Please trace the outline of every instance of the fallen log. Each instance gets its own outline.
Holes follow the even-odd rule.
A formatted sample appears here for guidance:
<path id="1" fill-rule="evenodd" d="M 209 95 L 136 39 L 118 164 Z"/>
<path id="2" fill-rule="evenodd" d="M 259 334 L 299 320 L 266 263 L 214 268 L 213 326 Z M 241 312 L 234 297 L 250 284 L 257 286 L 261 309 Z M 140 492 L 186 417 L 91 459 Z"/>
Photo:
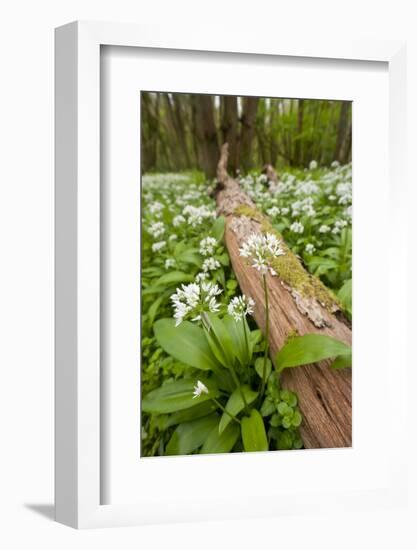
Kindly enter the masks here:
<path id="1" fill-rule="evenodd" d="M 305 270 L 297 256 L 283 243 L 287 254 L 279 258 L 278 276 L 268 275 L 270 330 L 270 347 L 271 359 L 292 334 L 318 333 L 329 335 L 351 345 L 351 328 L 336 297 L 319 279 L 311 275 Z M 282 386 L 297 392 L 303 420 L 300 430 L 306 448 L 321 448 L 350 447 L 352 443 L 352 414 L 351 369 L 331 370 L 328 360 L 312 365 L 285 370 L 282 376 Z M 216 199 L 218 215 L 226 216 L 225 241 L 234 271 L 242 292 L 254 299 L 256 304 L 253 316 L 261 330 L 265 330 L 265 307 L 261 276 L 257 270 L 248 266 L 246 259 L 240 256 L 239 249 L 250 234 L 269 231 L 277 234 L 267 217 L 263 216 L 236 180 L 230 177 L 227 172 L 228 146 L 223 144 L 217 172 L 218 188 Z"/>

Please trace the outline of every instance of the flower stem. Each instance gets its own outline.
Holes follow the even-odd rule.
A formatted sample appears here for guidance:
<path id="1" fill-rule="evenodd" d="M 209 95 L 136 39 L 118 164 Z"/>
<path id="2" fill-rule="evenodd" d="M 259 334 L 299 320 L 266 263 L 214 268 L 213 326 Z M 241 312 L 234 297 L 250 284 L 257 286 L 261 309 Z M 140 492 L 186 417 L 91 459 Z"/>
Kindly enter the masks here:
<path id="1" fill-rule="evenodd" d="M 249 409 L 247 401 L 243 391 L 236 373 L 233 365 L 231 365 L 230 369 L 235 383 L 240 392 L 245 409 L 246 413 L 249 414 Z"/>
<path id="2" fill-rule="evenodd" d="M 266 274 L 263 274 L 263 285 L 265 300 L 265 345 L 264 360 L 262 376 L 262 381 L 260 395 L 260 401 L 262 401 L 265 389 L 266 381 L 266 366 L 268 357 L 269 347 L 269 309 L 268 290 L 266 278 Z"/>
<path id="3" fill-rule="evenodd" d="M 223 407 L 219 401 L 217 399 L 213 398 L 212 399 L 212 400 L 216 405 L 218 407 L 233 420 L 239 424 L 241 424 L 240 420 L 233 415 L 228 411 L 227 411 L 225 407 Z"/>
<path id="4" fill-rule="evenodd" d="M 247 373 L 248 383 L 250 386 L 250 370 L 249 366 L 250 354 L 249 341 L 247 331 L 247 326 L 245 318 L 243 316 L 242 320 L 244 333 L 246 346 L 247 350 L 247 354 L 246 369 Z"/>

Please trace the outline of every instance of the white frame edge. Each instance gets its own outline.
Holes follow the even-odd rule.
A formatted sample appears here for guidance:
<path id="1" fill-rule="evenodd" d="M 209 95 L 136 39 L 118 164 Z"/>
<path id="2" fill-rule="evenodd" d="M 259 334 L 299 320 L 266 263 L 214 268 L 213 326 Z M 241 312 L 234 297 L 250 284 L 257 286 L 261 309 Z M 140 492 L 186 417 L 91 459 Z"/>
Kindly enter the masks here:
<path id="1" fill-rule="evenodd" d="M 100 505 L 100 46 L 105 45 L 260 54 L 388 62 L 390 87 L 390 180 L 402 189 L 396 196 L 396 220 L 403 230 L 406 221 L 399 203 L 406 191 L 405 173 L 406 79 L 406 44 L 398 41 L 289 41 L 288 37 L 272 40 L 267 32 L 255 37 L 241 36 L 220 32 L 213 38 L 212 30 L 199 27 L 185 34 L 168 27 L 154 27 L 114 23 L 74 22 L 56 29 L 55 44 L 55 310 L 55 506 L 57 521 L 76 528 L 115 526 L 143 523 L 145 518 L 132 506 Z M 398 471 L 404 461 L 403 448 L 398 450 Z M 401 484 L 397 475 L 392 483 L 392 489 L 398 491 Z M 400 261 L 406 261 L 406 246 L 400 250 Z M 404 303 L 401 299 L 397 305 L 399 312 L 405 312 Z"/>

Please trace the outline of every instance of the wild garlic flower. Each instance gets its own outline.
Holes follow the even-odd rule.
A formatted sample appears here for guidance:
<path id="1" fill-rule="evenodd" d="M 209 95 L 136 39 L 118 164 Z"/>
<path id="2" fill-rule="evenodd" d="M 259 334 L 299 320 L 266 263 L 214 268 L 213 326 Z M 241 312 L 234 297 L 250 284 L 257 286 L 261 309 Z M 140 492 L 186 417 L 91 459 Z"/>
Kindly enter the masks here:
<path id="1" fill-rule="evenodd" d="M 175 267 L 176 263 L 175 259 L 171 258 L 169 258 L 165 260 L 165 269 L 169 269 L 173 267 Z"/>
<path id="2" fill-rule="evenodd" d="M 277 274 L 271 266 L 271 260 L 285 254 L 284 250 L 281 246 L 281 241 L 276 238 L 276 236 L 270 233 L 262 234 L 257 234 L 253 233 L 243 245 L 240 249 L 240 256 L 247 258 L 252 262 L 252 266 L 264 275 L 269 271 L 273 275 Z"/>
<path id="3" fill-rule="evenodd" d="M 149 226 L 148 231 L 151 236 L 156 239 L 162 236 L 165 232 L 165 226 L 163 222 L 154 222 Z"/>
<path id="4" fill-rule="evenodd" d="M 207 206 L 203 205 L 198 207 L 189 204 L 183 208 L 183 212 L 182 212 L 184 216 L 188 216 L 187 223 L 193 227 L 197 227 L 197 226 L 202 224 L 204 220 L 208 218 L 212 218 L 216 216 L 216 212 L 210 210 Z"/>
<path id="5" fill-rule="evenodd" d="M 274 217 L 278 216 L 280 213 L 280 208 L 276 207 L 278 206 L 274 206 L 266 210 L 267 215 L 273 218 Z"/>
<path id="6" fill-rule="evenodd" d="M 304 225 L 299 222 L 295 222 L 291 224 L 290 229 L 292 232 L 296 233 L 300 233 L 300 234 L 304 232 Z"/>
<path id="7" fill-rule="evenodd" d="M 320 233 L 324 234 L 329 232 L 330 231 L 330 227 L 328 225 L 322 224 L 324 225 L 321 225 L 319 229 L 319 233 Z"/>
<path id="8" fill-rule="evenodd" d="M 181 225 L 186 222 L 186 220 L 183 215 L 178 215 L 173 218 L 173 226 L 176 227 L 180 226 Z"/>
<path id="9" fill-rule="evenodd" d="M 305 247 L 305 253 L 308 254 L 312 254 L 314 253 L 316 249 L 315 246 L 311 243 L 307 243 Z"/>
<path id="10" fill-rule="evenodd" d="M 202 256 L 208 256 L 214 254 L 215 249 L 217 245 L 217 240 L 213 237 L 206 237 L 200 241 L 200 247 L 199 251 Z"/>
<path id="11" fill-rule="evenodd" d="M 205 259 L 202 265 L 203 272 L 213 271 L 221 267 L 221 265 L 219 261 L 212 257 Z"/>
<path id="12" fill-rule="evenodd" d="M 241 320 L 247 315 L 251 315 L 254 310 L 255 303 L 253 299 L 249 297 L 246 297 L 244 294 L 238 297 L 234 297 L 230 302 L 227 309 L 229 315 L 233 317 L 236 322 Z"/>
<path id="13" fill-rule="evenodd" d="M 317 169 L 318 165 L 317 161 L 316 160 L 312 160 L 309 165 L 309 169 L 312 170 L 313 170 Z"/>
<path id="14" fill-rule="evenodd" d="M 152 250 L 153 252 L 157 252 L 164 248 L 166 245 L 166 241 L 159 241 L 161 242 L 154 243 L 152 246 Z"/>
<path id="15" fill-rule="evenodd" d="M 176 289 L 176 293 L 170 296 L 174 309 L 174 317 L 177 327 L 186 317 L 190 317 L 193 322 L 201 319 L 201 313 L 205 311 L 216 313 L 220 310 L 220 305 L 217 301 L 216 298 L 222 291 L 217 284 L 201 282 L 203 283 L 191 283 Z"/>
<path id="16" fill-rule="evenodd" d="M 200 397 L 203 393 L 207 394 L 208 396 L 209 392 L 209 391 L 207 387 L 199 380 L 198 380 L 196 385 L 194 387 L 193 395 L 193 399 Z"/>
<path id="17" fill-rule="evenodd" d="M 201 272 L 197 274 L 195 278 L 195 282 L 198 283 L 203 281 L 210 277 L 208 272 Z"/>
<path id="18" fill-rule="evenodd" d="M 161 203 L 157 201 L 154 202 L 149 204 L 148 206 L 149 212 L 153 215 L 158 218 L 162 215 L 162 212 L 164 208 L 164 205 Z"/>

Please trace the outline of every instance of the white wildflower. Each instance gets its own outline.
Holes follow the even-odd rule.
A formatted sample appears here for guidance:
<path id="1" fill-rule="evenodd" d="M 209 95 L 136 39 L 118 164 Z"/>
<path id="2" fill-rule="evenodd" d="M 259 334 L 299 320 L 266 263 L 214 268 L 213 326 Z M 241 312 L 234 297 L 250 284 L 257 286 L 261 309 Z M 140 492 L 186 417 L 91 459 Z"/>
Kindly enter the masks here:
<path id="1" fill-rule="evenodd" d="M 203 393 L 207 394 L 208 396 L 209 392 L 209 391 L 207 387 L 199 380 L 198 380 L 196 385 L 194 387 L 193 395 L 193 399 L 200 397 Z"/>
<path id="2" fill-rule="evenodd" d="M 230 302 L 227 309 L 229 315 L 233 317 L 237 321 L 241 321 L 244 316 L 253 314 L 255 303 L 253 299 L 249 297 L 247 297 L 243 294 L 243 295 L 238 297 L 234 297 Z"/>
<path id="3" fill-rule="evenodd" d="M 306 254 L 310 254 L 309 255 L 314 253 L 316 249 L 314 245 L 312 243 L 308 243 L 307 245 L 306 243 L 305 252 Z"/>
<path id="4" fill-rule="evenodd" d="M 309 169 L 312 170 L 316 170 L 318 166 L 318 164 L 316 160 L 312 160 L 309 165 Z"/>
<path id="5" fill-rule="evenodd" d="M 280 213 L 280 209 L 276 206 L 274 206 L 270 208 L 266 211 L 269 217 L 275 217 L 279 215 Z"/>
<path id="6" fill-rule="evenodd" d="M 166 245 L 166 241 L 159 241 L 161 242 L 157 242 L 152 245 L 152 250 L 153 252 L 157 252 L 164 248 Z"/>
<path id="7" fill-rule="evenodd" d="M 299 222 L 295 222 L 291 224 L 290 229 L 292 232 L 296 233 L 300 233 L 300 234 L 304 232 L 304 225 Z"/>
<path id="8" fill-rule="evenodd" d="M 174 308 L 174 317 L 177 326 L 183 321 L 185 317 L 190 316 L 192 321 L 200 320 L 202 311 L 209 311 L 215 313 L 219 312 L 220 306 L 215 297 L 223 291 L 216 284 L 203 282 L 202 284 L 192 283 L 188 284 L 176 289 L 176 293 L 171 296 L 171 300 Z"/>
<path id="9" fill-rule="evenodd" d="M 169 236 L 169 241 L 177 240 L 178 238 L 177 234 L 174 233 Z"/>
<path id="10" fill-rule="evenodd" d="M 319 233 L 320 233 L 324 234 L 329 232 L 330 231 L 330 227 L 328 225 L 322 224 L 324 225 L 321 225 L 319 229 Z"/>
<path id="11" fill-rule="evenodd" d="M 198 283 L 203 281 L 210 277 L 208 272 L 201 272 L 196 275 L 195 280 Z"/>
<path id="12" fill-rule="evenodd" d="M 176 227 L 180 226 L 181 225 L 186 221 L 185 217 L 181 215 L 178 215 L 173 218 L 173 226 Z"/>
<path id="13" fill-rule="evenodd" d="M 340 165 L 339 161 L 335 160 L 331 163 L 331 168 L 338 168 Z"/>
<path id="14" fill-rule="evenodd" d="M 165 232 L 165 226 L 163 222 L 153 222 L 148 229 L 148 231 L 151 236 L 156 239 L 162 236 Z"/>
<path id="15" fill-rule="evenodd" d="M 281 210 L 281 214 L 283 215 L 287 215 L 289 212 L 289 208 L 287 207 L 282 207 Z"/>
<path id="16" fill-rule="evenodd" d="M 176 263 L 174 259 L 173 258 L 169 258 L 165 260 L 165 269 L 167 269 L 167 270 L 173 267 L 175 267 Z"/>
<path id="17" fill-rule="evenodd" d="M 269 271 L 272 275 L 276 275 L 276 273 L 271 266 L 270 263 L 272 259 L 285 254 L 284 250 L 281 246 L 281 241 L 276 238 L 274 234 L 268 233 L 264 235 L 252 233 L 240 249 L 240 255 L 252 261 L 252 266 L 264 275 Z"/>
<path id="18" fill-rule="evenodd" d="M 151 214 L 158 218 L 162 215 L 162 212 L 164 208 L 164 205 L 161 203 L 157 201 L 154 202 L 149 204 L 148 207 Z"/>
<path id="19" fill-rule="evenodd" d="M 329 195 L 328 199 L 331 201 L 335 201 L 337 197 L 336 196 L 332 194 L 333 195 Z"/>
<path id="20" fill-rule="evenodd" d="M 212 257 L 205 259 L 203 263 L 202 268 L 204 272 L 213 271 L 219 268 L 221 265 L 219 261 Z"/>
<path id="21" fill-rule="evenodd" d="M 200 254 L 204 256 L 208 256 L 214 254 L 215 249 L 217 245 L 217 241 L 215 238 L 211 237 L 206 237 L 200 241 Z"/>

